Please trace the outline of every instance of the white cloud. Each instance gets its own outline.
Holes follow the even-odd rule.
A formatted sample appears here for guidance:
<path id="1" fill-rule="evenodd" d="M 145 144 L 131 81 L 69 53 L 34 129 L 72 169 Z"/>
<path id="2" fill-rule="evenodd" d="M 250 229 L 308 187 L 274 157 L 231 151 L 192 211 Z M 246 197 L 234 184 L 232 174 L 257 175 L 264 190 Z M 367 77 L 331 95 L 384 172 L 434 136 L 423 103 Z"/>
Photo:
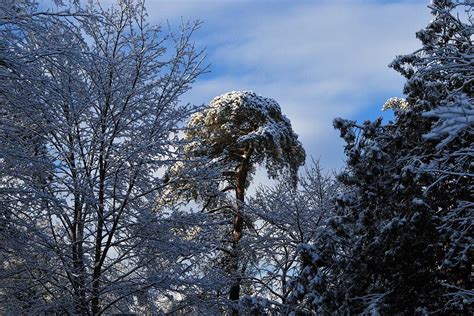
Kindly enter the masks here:
<path id="1" fill-rule="evenodd" d="M 173 23 L 182 18 L 199 18 L 206 23 L 196 39 L 199 46 L 207 47 L 212 73 L 198 81 L 186 99 L 196 103 L 207 103 L 213 96 L 232 90 L 253 90 L 262 95 L 276 99 L 282 106 L 284 113 L 292 120 L 294 128 L 301 137 L 309 155 L 320 157 L 324 165 L 330 168 L 341 166 L 343 159 L 341 142 L 332 127 L 332 118 L 339 116 L 352 118 L 363 112 L 380 111 L 380 94 L 388 98 L 402 93 L 403 79 L 386 65 L 398 54 L 409 53 L 419 46 L 414 34 L 429 21 L 429 12 L 424 1 L 381 4 L 371 1 L 197 1 L 148 1 L 148 10 L 152 20 L 157 21 L 166 17 Z"/>

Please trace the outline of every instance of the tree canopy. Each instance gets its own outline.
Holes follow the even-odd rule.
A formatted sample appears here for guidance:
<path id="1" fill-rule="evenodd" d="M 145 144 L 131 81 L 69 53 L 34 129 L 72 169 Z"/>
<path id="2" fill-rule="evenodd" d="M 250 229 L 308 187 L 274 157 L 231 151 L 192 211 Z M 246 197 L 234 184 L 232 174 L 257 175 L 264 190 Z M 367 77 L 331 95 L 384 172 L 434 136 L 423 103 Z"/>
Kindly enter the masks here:
<path id="1" fill-rule="evenodd" d="M 273 99 L 260 96 L 253 92 L 246 91 L 242 92 L 230 92 L 217 97 L 212 100 L 207 108 L 193 115 L 189 121 L 186 133 L 186 138 L 189 142 L 185 148 L 186 155 L 197 157 L 208 157 L 228 171 L 234 171 L 247 155 L 252 169 L 251 174 L 258 163 L 264 165 L 271 177 L 276 177 L 286 171 L 290 175 L 292 180 L 296 180 L 298 167 L 304 163 L 305 153 L 303 148 L 292 128 L 289 120 L 282 114 L 279 104 Z"/>

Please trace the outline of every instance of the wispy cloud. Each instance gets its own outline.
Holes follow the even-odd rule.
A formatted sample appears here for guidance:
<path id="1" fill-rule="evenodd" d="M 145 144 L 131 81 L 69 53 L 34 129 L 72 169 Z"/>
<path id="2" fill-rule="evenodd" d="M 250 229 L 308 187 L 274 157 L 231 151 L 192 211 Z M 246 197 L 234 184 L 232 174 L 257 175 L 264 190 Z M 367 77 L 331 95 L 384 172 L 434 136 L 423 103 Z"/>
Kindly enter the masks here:
<path id="1" fill-rule="evenodd" d="M 197 103 L 207 103 L 213 96 L 232 90 L 253 90 L 262 95 L 275 98 L 281 105 L 283 110 L 291 120 L 310 156 L 321 157 L 323 164 L 329 168 L 341 166 L 343 159 L 341 142 L 332 127 L 332 119 L 338 116 L 361 119 L 361 113 L 374 117 L 378 115 L 383 98 L 402 94 L 403 79 L 386 65 L 397 55 L 410 52 L 419 46 L 414 34 L 430 20 L 426 1 L 382 1 L 196 1 L 154 1 L 148 0 L 148 9 L 151 19 L 157 22 L 166 18 L 173 24 L 181 19 L 196 18 L 204 21 L 203 27 L 195 39 L 200 47 L 207 47 L 212 72 L 199 80 L 187 96 L 187 100 Z"/>

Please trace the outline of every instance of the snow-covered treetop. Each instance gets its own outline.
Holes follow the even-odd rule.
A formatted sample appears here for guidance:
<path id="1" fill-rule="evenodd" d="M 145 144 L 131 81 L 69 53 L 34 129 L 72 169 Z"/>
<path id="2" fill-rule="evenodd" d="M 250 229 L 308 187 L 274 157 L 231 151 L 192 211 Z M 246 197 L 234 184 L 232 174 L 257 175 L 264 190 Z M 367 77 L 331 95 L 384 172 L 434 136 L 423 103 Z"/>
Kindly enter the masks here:
<path id="1" fill-rule="evenodd" d="M 438 148 L 445 146 L 459 135 L 472 134 L 474 123 L 474 106 L 473 85 L 474 71 L 472 65 L 474 57 L 474 47 L 473 43 L 474 29 L 473 18 L 474 2 L 462 0 L 432 0 L 430 7 L 433 18 L 427 27 L 417 32 L 417 37 L 422 43 L 422 48 L 413 53 L 397 57 L 390 66 L 407 78 L 404 90 L 406 100 L 392 98 L 384 105 L 384 109 L 389 108 L 396 110 L 416 111 L 432 121 L 431 130 L 424 135 L 426 139 L 438 141 Z"/>
<path id="2" fill-rule="evenodd" d="M 273 99 L 260 96 L 250 91 L 231 91 L 213 99 L 207 108 L 200 112 L 194 114 L 189 121 L 186 137 L 190 142 L 184 151 L 194 156 L 201 157 L 205 156 L 214 159 L 224 160 L 231 168 L 240 163 L 243 159 L 250 158 L 251 164 L 264 164 L 267 169 L 269 176 L 274 178 L 285 170 L 289 171 L 293 179 L 296 179 L 297 168 L 304 163 L 305 153 L 303 148 L 292 128 L 289 119 L 282 114 L 279 104 Z"/>
<path id="3" fill-rule="evenodd" d="M 383 111 L 391 109 L 394 110 L 403 110 L 408 108 L 408 104 L 405 99 L 396 97 L 391 97 L 393 98 L 389 98 L 384 104 L 382 108 Z"/>

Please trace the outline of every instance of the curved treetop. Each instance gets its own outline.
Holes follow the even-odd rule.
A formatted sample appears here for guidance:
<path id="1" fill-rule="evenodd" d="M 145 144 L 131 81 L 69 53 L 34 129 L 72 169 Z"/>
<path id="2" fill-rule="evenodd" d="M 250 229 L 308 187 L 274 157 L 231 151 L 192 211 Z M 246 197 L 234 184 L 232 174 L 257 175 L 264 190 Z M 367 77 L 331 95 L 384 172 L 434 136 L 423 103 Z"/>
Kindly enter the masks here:
<path id="1" fill-rule="evenodd" d="M 298 167 L 305 162 L 305 152 L 287 117 L 282 114 L 279 104 L 273 99 L 260 96 L 250 91 L 237 92 L 233 91 L 224 94 L 213 99 L 207 108 L 193 115 L 189 121 L 186 137 L 190 142 L 186 147 L 185 151 L 192 156 L 212 158 L 226 164 L 230 170 L 235 171 L 244 159 L 249 159 L 250 165 L 261 164 L 265 166 L 270 177 L 274 178 L 286 171 L 296 181 Z"/>

